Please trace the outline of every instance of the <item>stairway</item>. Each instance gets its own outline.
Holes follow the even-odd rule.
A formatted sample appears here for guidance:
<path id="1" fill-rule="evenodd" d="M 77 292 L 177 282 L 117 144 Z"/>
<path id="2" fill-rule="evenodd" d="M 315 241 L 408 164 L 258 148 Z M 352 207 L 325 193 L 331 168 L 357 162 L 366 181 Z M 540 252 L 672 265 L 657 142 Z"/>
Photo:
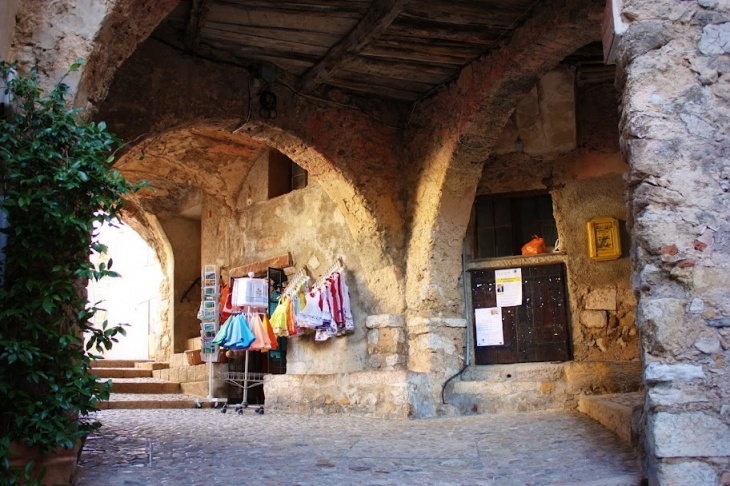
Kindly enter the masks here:
<path id="1" fill-rule="evenodd" d="M 112 383 L 112 389 L 109 401 L 101 402 L 99 408 L 108 409 L 195 408 L 195 399 L 181 393 L 180 384 L 167 381 L 153 377 L 153 371 L 168 368 L 168 364 L 142 360 L 97 360 L 92 362 L 92 372 L 102 380 L 111 379 Z"/>
<path id="2" fill-rule="evenodd" d="M 630 393 L 598 395 L 585 395 L 580 397 L 578 403 L 578 410 L 600 423 L 613 432 L 626 443 L 630 445 L 637 445 L 637 438 L 639 434 L 640 421 L 644 400 L 643 392 Z"/>

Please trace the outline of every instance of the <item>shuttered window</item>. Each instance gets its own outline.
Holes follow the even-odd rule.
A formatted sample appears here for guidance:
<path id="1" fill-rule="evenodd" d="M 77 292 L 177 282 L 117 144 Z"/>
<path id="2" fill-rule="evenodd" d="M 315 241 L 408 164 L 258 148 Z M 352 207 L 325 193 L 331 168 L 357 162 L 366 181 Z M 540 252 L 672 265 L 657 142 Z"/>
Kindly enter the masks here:
<path id="1" fill-rule="evenodd" d="M 520 255 L 522 246 L 532 239 L 533 235 L 543 237 L 547 246 L 552 246 L 557 238 L 557 231 L 552 209 L 552 197 L 548 194 L 526 196 L 520 195 L 495 197 L 489 196 L 481 196 L 476 199 L 475 257 L 480 258 L 491 258 Z"/>

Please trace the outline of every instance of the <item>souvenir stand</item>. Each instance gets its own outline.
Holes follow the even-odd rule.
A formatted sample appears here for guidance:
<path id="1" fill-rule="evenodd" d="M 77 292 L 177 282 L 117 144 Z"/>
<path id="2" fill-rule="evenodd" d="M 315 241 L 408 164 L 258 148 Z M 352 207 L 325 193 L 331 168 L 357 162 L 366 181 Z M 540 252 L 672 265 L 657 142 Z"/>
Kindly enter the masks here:
<path id="1" fill-rule="evenodd" d="M 200 317 L 201 321 L 201 359 L 207 363 L 208 371 L 208 398 L 198 398 L 195 402 L 197 408 L 201 408 L 203 403 L 212 403 L 213 407 L 217 408 L 219 404 L 227 404 L 227 398 L 219 398 L 213 397 L 213 362 L 217 360 L 220 351 L 218 346 L 212 342 L 219 328 L 219 280 L 216 265 L 205 265 L 202 270 L 201 281 L 201 300 L 202 300 Z"/>
<path id="2" fill-rule="evenodd" d="M 230 283 L 234 297 L 233 302 L 238 307 L 242 307 L 246 314 L 254 312 L 267 312 L 269 303 L 269 284 L 268 279 L 255 279 L 253 273 L 249 273 L 247 277 L 232 279 Z M 245 356 L 244 372 L 230 371 L 226 372 L 224 376 L 226 382 L 242 389 L 243 393 L 242 404 L 233 406 L 237 413 L 242 415 L 243 409 L 248 408 L 248 389 L 263 385 L 265 373 L 255 372 L 249 372 L 249 350 L 245 349 Z M 256 409 L 256 413 L 264 414 L 263 404 Z M 228 406 L 226 405 L 220 412 L 226 413 Z"/>

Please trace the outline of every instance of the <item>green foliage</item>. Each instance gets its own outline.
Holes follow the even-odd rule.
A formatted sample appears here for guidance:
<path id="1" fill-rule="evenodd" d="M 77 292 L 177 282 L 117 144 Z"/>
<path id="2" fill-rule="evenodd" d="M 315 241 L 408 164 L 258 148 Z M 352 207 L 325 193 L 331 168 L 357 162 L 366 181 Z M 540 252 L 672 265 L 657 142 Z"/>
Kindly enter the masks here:
<path id="1" fill-rule="evenodd" d="M 0 290 L 0 479 L 1 484 L 16 484 L 9 471 L 8 448 L 11 441 L 20 440 L 49 452 L 59 446 L 72 447 L 75 441 L 100 425 L 83 418 L 96 409 L 99 401 L 109 399 L 110 382 L 97 382 L 97 377 L 88 372 L 94 354 L 110 348 L 118 335 L 125 332 L 120 326 L 95 329 L 90 322 L 98 308 L 87 303 L 85 289 L 88 280 L 118 275 L 108 265 L 95 268 L 90 262 L 90 254 L 106 249 L 97 240 L 96 227 L 120 215 L 123 195 L 135 190 L 111 164 L 119 141 L 107 131 L 104 123 L 91 123 L 82 121 L 77 110 L 67 108 L 68 87 L 61 82 L 47 95 L 40 90 L 36 71 L 13 80 L 10 75 L 12 66 L 3 62 L 0 66 L 0 75 L 14 98 L 12 112 L 0 119 L 0 210 L 6 213 L 8 221 L 6 255 L 6 283 Z M 77 71 L 79 63 L 70 68 Z"/>

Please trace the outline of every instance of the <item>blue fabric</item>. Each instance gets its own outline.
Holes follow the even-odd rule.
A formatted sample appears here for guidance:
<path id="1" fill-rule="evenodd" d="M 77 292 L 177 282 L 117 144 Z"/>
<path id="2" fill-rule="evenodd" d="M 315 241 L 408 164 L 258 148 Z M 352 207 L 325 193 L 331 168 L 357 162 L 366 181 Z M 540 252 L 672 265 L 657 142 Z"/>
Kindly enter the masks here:
<path id="1" fill-rule="evenodd" d="M 222 341 L 221 346 L 228 349 L 239 350 L 245 350 L 254 342 L 255 338 L 254 334 L 250 329 L 248 323 L 243 314 L 237 314 L 230 316 L 226 323 L 231 322 Z"/>

